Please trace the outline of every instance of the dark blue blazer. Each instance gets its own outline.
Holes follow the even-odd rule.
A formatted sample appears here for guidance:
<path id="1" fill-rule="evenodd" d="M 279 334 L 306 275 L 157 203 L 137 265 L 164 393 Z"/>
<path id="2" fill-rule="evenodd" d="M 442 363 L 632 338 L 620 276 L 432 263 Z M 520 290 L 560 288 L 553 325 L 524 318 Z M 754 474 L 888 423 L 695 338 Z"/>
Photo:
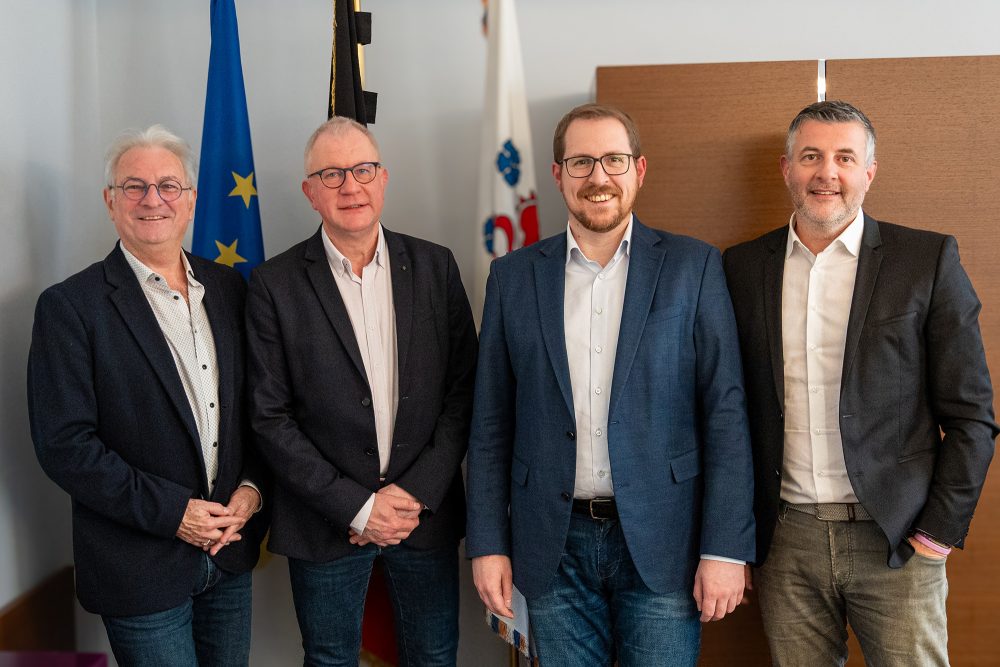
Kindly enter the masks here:
<path id="1" fill-rule="evenodd" d="M 980 303 L 960 261 L 955 237 L 881 222 L 866 215 L 846 339 L 840 398 L 840 426 L 847 472 L 857 497 L 885 533 L 888 541 L 887 563 L 900 568 L 915 553 L 906 538 L 917 527 L 950 544 L 962 546 L 983 486 L 998 431 L 992 407 L 993 393 L 978 322 Z M 781 297 L 788 224 L 758 238 L 726 250 L 724 264 L 738 322 L 749 401 L 749 414 L 754 451 L 758 565 L 766 560 L 779 511 L 784 439 L 784 380 L 781 321 Z"/>
<path id="2" fill-rule="evenodd" d="M 155 316 L 126 258 L 117 245 L 107 258 L 41 293 L 36 308 L 28 368 L 28 397 L 31 432 L 38 458 L 45 472 L 71 496 L 77 594 L 85 610 L 109 616 L 142 615 L 175 607 L 190 597 L 202 569 L 203 551 L 175 537 L 189 499 L 200 498 L 226 504 L 243 478 L 259 484 L 267 498 L 266 482 L 251 446 L 245 409 L 243 316 L 245 284 L 237 271 L 188 254 L 194 277 L 206 287 L 204 302 L 217 350 L 220 410 L 219 465 L 215 488 L 210 495 L 196 423 L 170 351 Z M 248 572 L 257 562 L 260 542 L 267 527 L 266 511 L 259 513 L 241 530 L 242 540 L 223 548 L 214 559 L 219 567 L 230 572 Z"/>
<path id="3" fill-rule="evenodd" d="M 252 422 L 263 455 L 274 471 L 276 482 L 273 521 L 267 547 L 275 553 L 312 562 L 328 562 L 358 550 L 349 541 L 349 523 L 371 495 L 381 487 L 374 407 L 357 339 L 325 253 L 320 229 L 313 236 L 255 268 L 251 278 L 247 306 Z M 386 483 L 396 483 L 427 506 L 405 544 L 416 549 L 457 545 L 465 530 L 465 499 L 461 465 L 467 446 L 477 348 L 477 340 L 471 309 L 452 253 L 442 246 L 384 229 L 390 264 L 398 353 L 398 404 Z"/>
<path id="4" fill-rule="evenodd" d="M 735 322 L 718 251 L 700 241 L 647 228 L 635 220 L 610 400 L 608 443 L 620 520 L 629 551 L 646 586 L 660 594 L 691 586 L 700 553 L 753 561 L 752 477 L 749 440 Z M 493 261 L 487 285 L 468 466 L 468 530 L 466 550 L 469 557 L 497 554 L 511 555 L 515 585 L 530 599 L 545 592 L 556 570 L 568 533 L 576 460 L 574 412 L 564 332 L 565 232 Z"/>

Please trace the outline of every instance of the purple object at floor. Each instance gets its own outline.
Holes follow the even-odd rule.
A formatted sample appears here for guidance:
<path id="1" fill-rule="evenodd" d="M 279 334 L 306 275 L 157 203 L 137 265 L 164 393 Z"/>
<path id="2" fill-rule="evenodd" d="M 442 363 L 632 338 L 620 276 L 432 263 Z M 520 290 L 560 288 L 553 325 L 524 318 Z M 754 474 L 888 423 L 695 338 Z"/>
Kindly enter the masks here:
<path id="1" fill-rule="evenodd" d="M 41 651 L 0 651 L 0 667 L 107 667 L 108 663 L 106 654 L 96 653 L 55 652 Z"/>

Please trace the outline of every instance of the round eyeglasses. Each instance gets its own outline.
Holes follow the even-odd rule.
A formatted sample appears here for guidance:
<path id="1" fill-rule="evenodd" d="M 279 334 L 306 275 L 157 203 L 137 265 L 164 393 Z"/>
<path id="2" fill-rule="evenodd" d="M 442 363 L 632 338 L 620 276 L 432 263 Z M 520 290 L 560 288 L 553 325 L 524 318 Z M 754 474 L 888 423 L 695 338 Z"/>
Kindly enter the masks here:
<path id="1" fill-rule="evenodd" d="M 110 185 L 109 187 L 120 189 L 126 198 L 133 201 L 140 201 L 145 197 L 150 187 L 155 188 L 159 197 L 166 202 L 176 201 L 184 191 L 192 190 L 192 187 L 183 187 L 177 180 L 167 179 L 158 183 L 148 183 L 138 178 L 128 178 L 120 185 Z"/>
<path id="2" fill-rule="evenodd" d="M 378 168 L 382 165 L 378 162 L 363 162 L 350 167 L 328 167 L 309 174 L 308 178 L 315 176 L 319 177 L 324 186 L 333 189 L 341 187 L 344 183 L 346 178 L 346 174 L 350 172 L 357 183 L 362 184 L 366 184 L 371 182 L 376 178 Z"/>
<path id="3" fill-rule="evenodd" d="M 571 177 L 584 178 L 591 176 L 595 166 L 599 162 L 607 175 L 611 176 L 625 174 L 629 169 L 630 161 L 634 156 L 627 154 L 607 154 L 599 158 L 583 155 L 569 157 L 560 161 L 565 165 L 567 172 Z"/>

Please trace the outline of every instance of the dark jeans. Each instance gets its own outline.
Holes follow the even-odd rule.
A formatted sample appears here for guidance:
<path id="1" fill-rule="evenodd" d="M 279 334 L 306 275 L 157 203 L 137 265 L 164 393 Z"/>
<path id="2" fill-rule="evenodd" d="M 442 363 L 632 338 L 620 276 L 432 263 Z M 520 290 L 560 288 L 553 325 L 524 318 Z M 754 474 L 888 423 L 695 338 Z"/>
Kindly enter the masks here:
<path id="1" fill-rule="evenodd" d="M 384 548 L 369 544 L 344 557 L 325 563 L 315 563 L 289 558 L 289 568 L 293 598 L 305 652 L 305 664 L 309 666 L 342 666 L 358 664 L 365 595 L 375 559 L 381 557 L 394 614 L 400 667 L 455 666 L 458 641 L 458 558 L 457 545 L 427 550 L 414 549 L 401 544 Z"/>
<path id="2" fill-rule="evenodd" d="M 596 521 L 573 514 L 569 534 L 554 582 L 546 594 L 528 601 L 529 620 L 540 663 L 545 667 L 612 666 L 617 658 L 620 667 L 645 667 L 655 665 L 675 667 L 695 666 L 700 644 L 700 622 L 692 590 L 686 589 L 663 595 L 652 592 L 642 581 L 635 568 L 618 521 L 614 520 Z"/>
<path id="3" fill-rule="evenodd" d="M 190 599 L 175 608 L 146 615 L 123 617 L 102 616 L 114 655 L 120 667 L 235 667 L 247 665 L 249 660 L 251 629 L 252 573 L 232 574 L 222 571 L 205 554 L 201 576 Z"/>

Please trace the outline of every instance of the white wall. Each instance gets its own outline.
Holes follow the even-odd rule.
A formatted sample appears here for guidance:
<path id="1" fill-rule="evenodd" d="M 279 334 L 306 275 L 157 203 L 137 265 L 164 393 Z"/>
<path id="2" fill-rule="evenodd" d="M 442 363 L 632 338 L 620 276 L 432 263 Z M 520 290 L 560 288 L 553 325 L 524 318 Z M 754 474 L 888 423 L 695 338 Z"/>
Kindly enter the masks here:
<path id="1" fill-rule="evenodd" d="M 100 204 L 103 147 L 124 127 L 163 122 L 199 147 L 209 47 L 208 0 L 177 0 L 167 3 L 120 0 L 0 0 L 0 377 L 0 607 L 70 560 L 68 502 L 37 470 L 28 436 L 24 392 L 24 372 L 33 303 L 40 289 L 106 255 L 115 237 Z M 543 235 L 557 231 L 566 220 L 561 201 L 548 177 L 552 129 L 565 110 L 591 97 L 597 65 L 1000 54 L 1000 4 L 992 0 L 883 0 L 878 3 L 848 0 L 833 5 L 767 0 L 752 3 L 733 0 L 519 0 L 518 10 L 533 133 Z M 480 30 L 481 0 L 361 0 L 374 17 L 373 44 L 366 49 L 368 88 L 379 93 L 378 122 L 373 126 L 391 174 L 384 220 L 387 226 L 450 245 L 469 283 L 481 221 L 475 219 L 476 172 L 485 47 Z M 331 3 L 327 0 L 237 0 L 247 92 L 267 255 L 274 255 L 312 232 L 319 223 L 299 192 L 302 146 L 310 131 L 324 119 L 329 69 Z M 257 578 L 254 664 L 290 664 L 298 660 L 298 635 L 288 596 L 285 563 L 278 558 Z M 502 664 L 505 653 L 484 631 L 474 592 L 465 586 L 460 664 Z M 80 614 L 85 646 L 101 646 L 102 630 L 94 618 Z"/>

